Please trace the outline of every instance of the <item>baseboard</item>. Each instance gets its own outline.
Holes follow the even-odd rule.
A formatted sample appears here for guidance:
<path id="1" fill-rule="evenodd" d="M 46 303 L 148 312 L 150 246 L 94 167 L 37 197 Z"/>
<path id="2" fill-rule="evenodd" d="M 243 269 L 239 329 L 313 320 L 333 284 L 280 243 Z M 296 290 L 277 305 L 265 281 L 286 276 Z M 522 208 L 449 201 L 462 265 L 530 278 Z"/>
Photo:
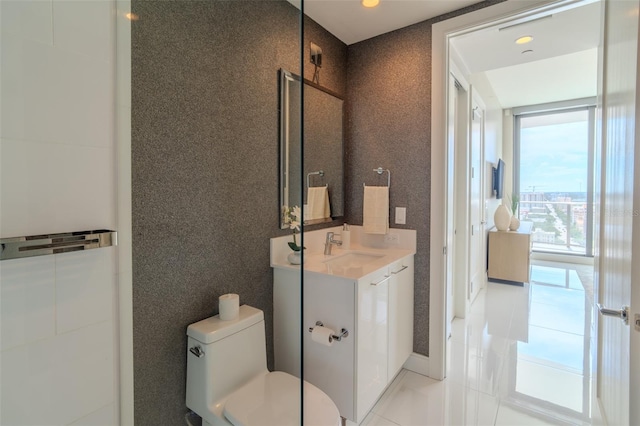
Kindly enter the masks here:
<path id="1" fill-rule="evenodd" d="M 429 357 L 413 352 L 409 357 L 405 363 L 404 362 L 403 368 L 425 376 L 429 376 Z"/>

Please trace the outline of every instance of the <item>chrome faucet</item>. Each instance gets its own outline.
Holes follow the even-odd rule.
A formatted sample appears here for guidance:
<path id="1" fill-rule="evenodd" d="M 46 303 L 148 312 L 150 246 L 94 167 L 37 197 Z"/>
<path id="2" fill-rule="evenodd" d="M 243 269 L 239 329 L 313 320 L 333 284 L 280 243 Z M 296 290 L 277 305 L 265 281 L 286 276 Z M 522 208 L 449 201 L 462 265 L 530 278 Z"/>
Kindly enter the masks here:
<path id="1" fill-rule="evenodd" d="M 327 232 L 326 237 L 324 255 L 331 255 L 331 250 L 333 245 L 337 245 L 340 246 L 342 245 L 342 241 L 333 239 L 334 235 L 335 235 L 334 232 Z"/>

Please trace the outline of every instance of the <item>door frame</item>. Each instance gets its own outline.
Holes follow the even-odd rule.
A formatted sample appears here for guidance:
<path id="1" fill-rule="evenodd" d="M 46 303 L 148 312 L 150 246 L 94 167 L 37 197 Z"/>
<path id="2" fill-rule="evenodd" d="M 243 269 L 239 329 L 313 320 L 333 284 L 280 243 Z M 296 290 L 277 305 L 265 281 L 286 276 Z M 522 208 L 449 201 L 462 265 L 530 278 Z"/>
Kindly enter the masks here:
<path id="1" fill-rule="evenodd" d="M 447 270 L 447 249 L 452 238 L 450 234 L 447 213 L 448 199 L 453 182 L 449 182 L 448 164 L 447 125 L 448 78 L 450 71 L 450 59 L 449 40 L 453 37 L 502 23 L 525 20 L 554 11 L 558 11 L 591 1 L 589 0 L 527 0 L 529 1 L 505 2 L 434 24 L 432 28 L 431 135 L 431 168 L 430 265 L 429 350 L 428 376 L 441 381 L 446 375 L 446 355 L 447 283 L 450 279 L 451 271 Z"/>

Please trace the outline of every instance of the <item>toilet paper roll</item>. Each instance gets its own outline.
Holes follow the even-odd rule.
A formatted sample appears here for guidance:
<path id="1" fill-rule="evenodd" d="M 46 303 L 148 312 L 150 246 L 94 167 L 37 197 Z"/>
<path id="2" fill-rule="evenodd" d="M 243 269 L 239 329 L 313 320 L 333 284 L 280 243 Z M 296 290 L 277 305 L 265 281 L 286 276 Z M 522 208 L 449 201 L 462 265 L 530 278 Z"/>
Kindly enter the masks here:
<path id="1" fill-rule="evenodd" d="M 329 328 L 321 326 L 315 326 L 311 332 L 311 336 L 313 341 L 321 344 L 327 346 L 333 346 L 333 340 L 332 336 L 335 335 L 335 331 Z"/>
<path id="2" fill-rule="evenodd" d="M 231 294 L 225 294 L 219 297 L 219 318 L 224 321 L 236 320 L 239 315 L 239 296 L 236 294 L 229 293 Z"/>

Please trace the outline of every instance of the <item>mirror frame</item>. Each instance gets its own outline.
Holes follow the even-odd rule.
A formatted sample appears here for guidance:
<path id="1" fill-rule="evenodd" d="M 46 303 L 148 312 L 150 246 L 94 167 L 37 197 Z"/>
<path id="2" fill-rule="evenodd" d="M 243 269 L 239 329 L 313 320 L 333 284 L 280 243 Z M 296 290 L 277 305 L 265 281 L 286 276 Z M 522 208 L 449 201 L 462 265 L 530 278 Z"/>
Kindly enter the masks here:
<path id="1" fill-rule="evenodd" d="M 344 97 L 309 80 L 303 78 L 284 69 L 280 69 L 278 73 L 279 95 L 278 105 L 279 109 L 279 212 L 279 225 L 281 230 L 290 227 L 285 223 L 284 207 L 289 205 L 289 197 L 290 179 L 295 178 L 289 174 L 290 154 L 290 135 L 289 131 L 291 120 L 296 118 L 290 117 L 290 84 L 298 83 L 302 91 L 305 84 L 306 85 L 336 98 L 342 101 L 341 110 L 341 130 L 342 134 L 340 164 L 342 172 L 341 186 L 342 198 L 342 211 L 339 216 L 335 215 L 325 219 L 318 219 L 311 221 L 304 221 L 304 225 L 312 225 L 331 222 L 344 217 L 345 181 L 344 175 L 345 165 L 344 147 L 345 123 L 345 112 Z M 303 172 L 299 177 L 301 181 L 300 187 L 302 191 L 305 187 Z M 298 118 L 302 121 L 304 114 L 304 108 L 301 108 L 301 114 Z M 304 140 L 304 130 L 299 136 L 302 144 Z M 301 171 L 305 161 L 301 159 Z M 305 194 L 301 193 L 302 200 Z M 302 94 L 300 99 L 305 99 Z"/>

